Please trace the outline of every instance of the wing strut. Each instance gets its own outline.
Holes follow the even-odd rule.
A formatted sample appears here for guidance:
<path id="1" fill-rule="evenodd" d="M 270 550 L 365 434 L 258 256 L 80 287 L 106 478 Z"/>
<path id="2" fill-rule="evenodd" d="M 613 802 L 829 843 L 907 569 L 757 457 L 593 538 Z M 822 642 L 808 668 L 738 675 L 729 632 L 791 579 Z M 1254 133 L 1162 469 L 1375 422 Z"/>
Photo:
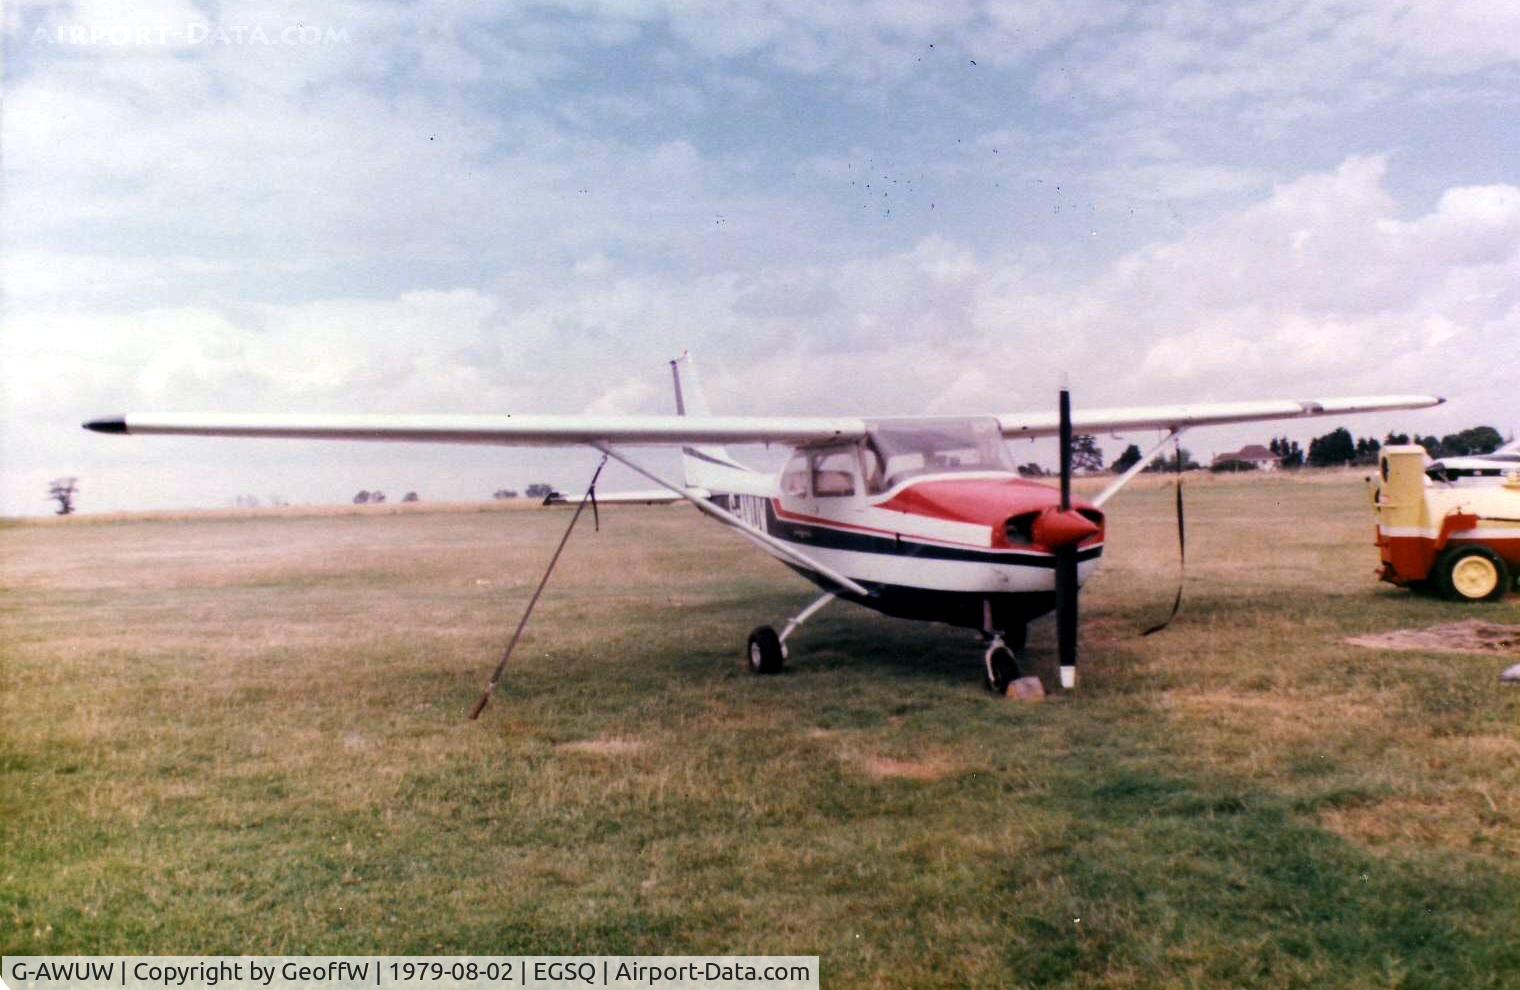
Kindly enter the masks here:
<path id="1" fill-rule="evenodd" d="M 469 720 L 476 720 L 487 705 L 507 667 L 508 662 L 557 563 L 577 522 L 589 501 L 596 513 L 595 484 L 607 460 L 605 453 L 593 475 L 586 491 L 576 509 L 540 581 L 528 603 L 508 644 L 484 691 L 469 713 Z"/>
<path id="2" fill-rule="evenodd" d="M 1184 428 L 1175 427 L 1157 443 L 1143 454 L 1136 462 L 1119 477 L 1109 484 L 1091 503 L 1096 507 L 1100 507 L 1149 465 L 1151 459 L 1173 440 L 1180 438 Z"/>
<path id="3" fill-rule="evenodd" d="M 843 588 L 857 595 L 868 597 L 872 594 L 868 589 L 834 569 L 747 523 L 732 513 L 715 505 L 703 498 L 698 497 L 684 487 L 676 485 L 635 462 L 606 443 L 592 441 L 591 446 L 639 474 L 690 502 L 706 515 L 739 531 L 741 535 L 781 556 L 817 573 Z"/>

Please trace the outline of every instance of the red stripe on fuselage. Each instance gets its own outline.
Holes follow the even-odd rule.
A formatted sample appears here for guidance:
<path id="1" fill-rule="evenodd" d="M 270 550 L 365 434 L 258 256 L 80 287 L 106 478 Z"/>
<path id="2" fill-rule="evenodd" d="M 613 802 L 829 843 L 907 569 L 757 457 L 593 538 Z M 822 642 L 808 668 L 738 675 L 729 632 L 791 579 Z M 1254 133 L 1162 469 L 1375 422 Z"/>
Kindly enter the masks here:
<path id="1" fill-rule="evenodd" d="M 966 548 L 989 552 L 1007 548 L 992 547 L 985 544 L 969 543 L 897 530 L 853 524 L 831 517 L 821 517 L 794 512 L 784 509 L 779 499 L 772 499 L 775 514 L 779 520 L 846 531 L 874 534 L 891 538 L 901 538 L 914 542 Z M 1020 551 L 1025 553 L 1048 554 L 1046 550 L 1034 547 L 1020 547 Z"/>
<path id="2" fill-rule="evenodd" d="M 1010 551 L 1047 555 L 1051 552 L 1043 547 L 1027 544 L 1010 545 L 1003 530 L 1008 518 L 1059 506 L 1060 492 L 1048 486 L 1015 478 L 963 479 L 928 480 L 911 484 L 884 501 L 872 504 L 871 508 L 900 512 L 909 516 L 989 527 L 990 544 L 975 544 L 897 530 L 856 524 L 831 517 L 821 517 L 789 511 L 782 506 L 780 499 L 771 499 L 777 519 L 842 530 L 909 539 L 916 542 L 971 548 L 993 552 Z M 1100 523 L 1100 531 L 1079 545 L 1085 548 L 1101 544 L 1105 537 Z M 1073 500 L 1073 508 L 1092 508 L 1088 502 Z"/>
<path id="3" fill-rule="evenodd" d="M 925 481 L 909 485 L 884 502 L 876 503 L 874 507 L 950 521 L 983 524 L 991 526 L 1001 525 L 1009 516 L 1060 505 L 1060 492 L 1052 487 L 1016 478 L 982 478 L 959 480 L 952 479 Z M 1074 502 L 1080 508 L 1084 503 Z"/>
<path id="4" fill-rule="evenodd" d="M 1018 478 L 960 479 L 930 480 L 910 485 L 874 507 L 948 521 L 990 526 L 994 548 L 1007 546 L 1003 526 L 1009 518 L 1060 507 L 1060 491 L 1052 487 Z M 1100 512 L 1091 503 L 1073 498 L 1072 508 Z M 1099 521 L 1100 531 L 1079 545 L 1090 546 L 1103 540 L 1102 525 Z"/>

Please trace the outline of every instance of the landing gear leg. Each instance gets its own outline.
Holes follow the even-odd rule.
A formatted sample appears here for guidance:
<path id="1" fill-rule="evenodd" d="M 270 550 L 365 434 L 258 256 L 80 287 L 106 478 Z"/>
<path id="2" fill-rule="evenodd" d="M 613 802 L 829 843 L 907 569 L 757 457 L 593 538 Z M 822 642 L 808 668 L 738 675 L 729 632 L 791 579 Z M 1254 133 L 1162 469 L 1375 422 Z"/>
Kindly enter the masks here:
<path id="1" fill-rule="evenodd" d="M 792 633 L 837 596 L 835 592 L 827 592 L 790 619 L 779 636 L 771 626 L 760 626 L 750 634 L 746 655 L 747 663 L 751 672 L 757 674 L 771 674 L 780 672 L 789 653 L 785 643 Z"/>
<path id="2" fill-rule="evenodd" d="M 982 637 L 987 646 L 984 655 L 984 686 L 990 691 L 1000 695 L 1004 694 L 1011 683 L 1021 676 L 1019 661 L 1027 641 L 1027 624 L 1020 623 L 1008 630 L 994 630 L 991 601 L 984 601 Z"/>

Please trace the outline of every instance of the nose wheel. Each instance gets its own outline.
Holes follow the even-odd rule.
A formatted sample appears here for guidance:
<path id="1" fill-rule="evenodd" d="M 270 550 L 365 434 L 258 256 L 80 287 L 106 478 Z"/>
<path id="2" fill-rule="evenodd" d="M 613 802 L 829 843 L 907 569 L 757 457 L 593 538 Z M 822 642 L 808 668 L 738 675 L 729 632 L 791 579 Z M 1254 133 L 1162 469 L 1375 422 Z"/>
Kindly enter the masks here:
<path id="1" fill-rule="evenodd" d="M 987 640 L 987 645 L 984 655 L 984 685 L 988 691 L 1000 695 L 1005 694 L 1009 685 L 1021 676 L 1018 653 L 1005 639 L 1003 633 L 992 633 Z M 1020 648 L 1024 637 L 1021 634 L 1018 638 Z"/>
<path id="2" fill-rule="evenodd" d="M 984 654 L 984 685 L 988 691 L 1000 695 L 1005 694 L 1009 685 L 1021 676 L 1019 658 L 1027 643 L 1027 624 L 1018 623 L 1010 630 L 998 630 L 993 628 L 994 614 L 991 600 L 983 600 L 983 628 L 982 635 L 986 648 Z"/>

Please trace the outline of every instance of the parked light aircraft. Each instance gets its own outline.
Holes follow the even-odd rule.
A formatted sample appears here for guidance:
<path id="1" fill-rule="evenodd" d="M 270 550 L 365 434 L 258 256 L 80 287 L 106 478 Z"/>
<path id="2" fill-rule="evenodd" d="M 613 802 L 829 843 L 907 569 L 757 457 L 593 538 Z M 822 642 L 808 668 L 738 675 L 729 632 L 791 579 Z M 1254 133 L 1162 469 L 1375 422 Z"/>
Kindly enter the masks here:
<path id="1" fill-rule="evenodd" d="M 676 416 L 454 415 L 268 415 L 145 413 L 90 421 L 84 427 L 102 433 L 511 445 L 584 445 L 595 449 L 659 486 L 651 491 L 598 495 L 599 502 L 690 502 L 710 518 L 728 525 L 825 592 L 777 632 L 768 624 L 751 632 L 745 653 L 750 670 L 763 675 L 781 670 L 791 634 L 835 597 L 891 615 L 975 629 L 982 635 L 987 686 L 1000 692 L 1017 676 L 1029 621 L 1056 610 L 1061 686 L 1076 687 L 1078 589 L 1097 570 L 1105 542 L 1104 504 L 1184 430 L 1201 426 L 1430 407 L 1445 400 L 1423 395 L 1256 401 L 1072 411 L 1064 388 L 1057 411 L 953 417 L 724 417 L 710 415 L 688 354 L 670 362 L 675 386 Z M 1165 434 L 1136 464 L 1089 501 L 1071 494 L 1071 434 L 1153 429 Z M 1023 479 L 1016 473 L 1005 440 L 1058 436 L 1061 461 L 1059 488 Z M 754 471 L 727 453 L 727 444 L 780 444 L 795 449 L 778 474 Z M 673 481 L 628 453 L 636 446 L 678 446 L 685 478 Z"/>
<path id="2" fill-rule="evenodd" d="M 1520 440 L 1512 440 L 1491 453 L 1438 458 L 1427 464 L 1425 474 L 1434 481 L 1453 484 L 1477 482 L 1500 483 L 1507 475 L 1520 470 Z"/>

